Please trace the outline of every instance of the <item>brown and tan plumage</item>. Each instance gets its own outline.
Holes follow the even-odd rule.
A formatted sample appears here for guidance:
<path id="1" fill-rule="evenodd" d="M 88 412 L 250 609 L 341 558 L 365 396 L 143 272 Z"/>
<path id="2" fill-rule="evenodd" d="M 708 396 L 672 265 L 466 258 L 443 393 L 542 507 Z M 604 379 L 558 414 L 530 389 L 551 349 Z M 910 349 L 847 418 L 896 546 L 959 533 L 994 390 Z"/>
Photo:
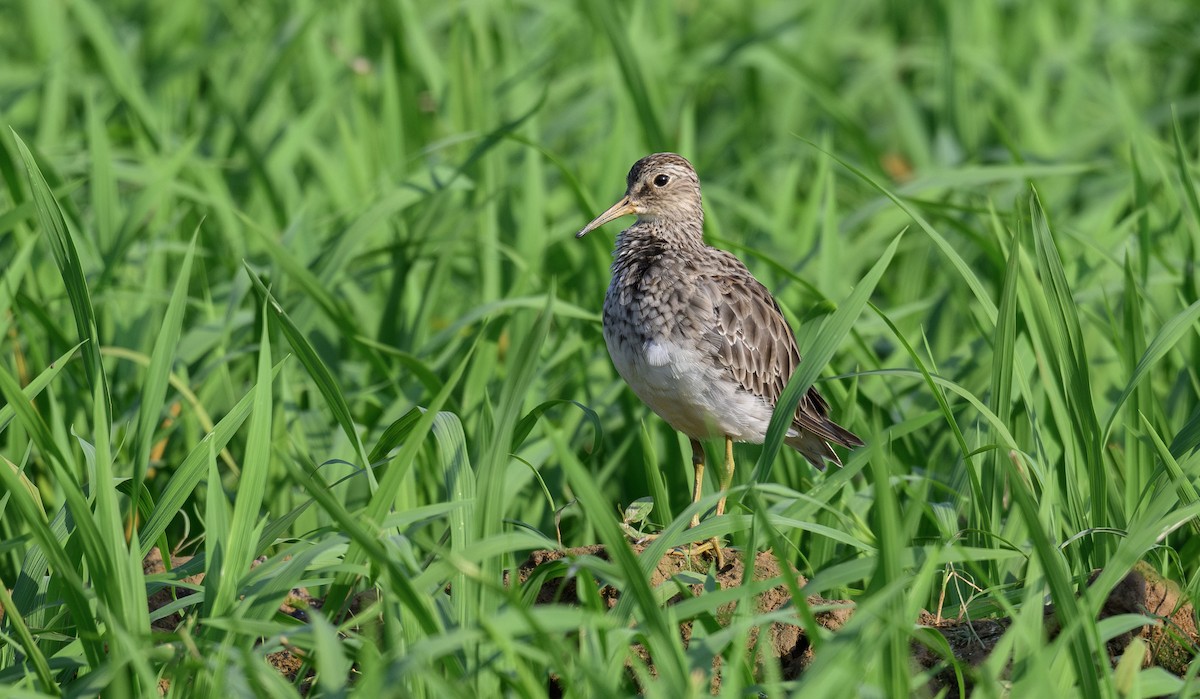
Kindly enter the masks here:
<path id="1" fill-rule="evenodd" d="M 674 428 L 690 437 L 695 467 L 694 502 L 700 499 L 703 469 L 702 438 L 724 437 L 726 445 L 726 470 L 720 487 L 727 489 L 733 474 L 732 442 L 762 443 L 775 405 L 801 359 L 792 331 L 772 295 L 733 254 L 705 245 L 699 179 L 687 159 L 672 153 L 657 153 L 637 161 L 628 174 L 626 196 L 582 229 L 577 238 L 622 215 L 637 214 L 637 221 L 617 237 L 611 281 L 604 304 L 603 323 L 607 348 L 619 373 L 642 400 Z M 841 464 L 830 443 L 853 448 L 863 441 L 828 418 L 829 406 L 816 389 L 811 387 L 800 403 L 785 442 L 822 470 L 826 460 Z M 717 515 L 724 511 L 724 497 L 717 506 Z"/>
<path id="2" fill-rule="evenodd" d="M 721 271 L 708 277 L 719 300 L 713 309 L 716 325 L 710 330 L 722 364 L 743 389 L 767 402 L 773 409 L 801 359 L 794 335 L 778 304 L 765 287 L 755 279 L 737 258 L 725 251 L 709 248 L 714 261 L 719 261 Z M 814 386 L 801 399 L 792 425 L 798 434 L 787 438 L 786 443 L 801 453 L 817 468 L 823 470 L 825 459 L 841 465 L 840 459 L 827 442 L 831 442 L 844 446 L 859 446 L 863 443 L 857 436 L 834 423 L 828 416 L 829 405 Z"/>

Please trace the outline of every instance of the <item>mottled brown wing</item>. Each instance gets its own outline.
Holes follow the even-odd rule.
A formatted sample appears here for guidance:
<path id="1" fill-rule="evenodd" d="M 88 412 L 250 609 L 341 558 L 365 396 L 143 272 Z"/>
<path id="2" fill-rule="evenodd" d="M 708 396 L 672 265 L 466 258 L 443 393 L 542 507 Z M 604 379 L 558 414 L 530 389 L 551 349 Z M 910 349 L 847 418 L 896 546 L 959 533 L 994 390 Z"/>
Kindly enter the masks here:
<path id="1" fill-rule="evenodd" d="M 794 335 L 777 303 L 768 290 L 752 276 L 742 263 L 728 252 L 712 249 L 719 266 L 701 282 L 712 302 L 715 324 L 710 330 L 709 339 L 722 363 L 747 391 L 762 398 L 773 406 L 777 403 L 789 379 L 801 361 Z M 829 420 L 827 403 L 815 388 L 810 388 L 800 402 L 792 426 L 836 443 L 846 443 L 841 430 Z"/>

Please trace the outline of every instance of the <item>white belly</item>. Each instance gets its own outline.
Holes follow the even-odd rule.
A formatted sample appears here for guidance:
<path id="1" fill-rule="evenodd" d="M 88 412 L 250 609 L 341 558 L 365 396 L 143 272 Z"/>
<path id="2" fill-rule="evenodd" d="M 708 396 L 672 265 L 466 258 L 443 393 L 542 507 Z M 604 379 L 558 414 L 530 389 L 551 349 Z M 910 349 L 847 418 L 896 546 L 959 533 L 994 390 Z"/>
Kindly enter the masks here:
<path id="1" fill-rule="evenodd" d="M 739 388 L 724 368 L 713 362 L 713 357 L 695 349 L 660 341 L 647 341 L 640 347 L 614 340 L 606 328 L 605 337 L 610 355 L 618 372 L 643 402 L 675 429 L 690 437 L 701 439 L 729 436 L 736 441 L 762 443 L 771 415 L 771 406 L 761 399 Z"/>

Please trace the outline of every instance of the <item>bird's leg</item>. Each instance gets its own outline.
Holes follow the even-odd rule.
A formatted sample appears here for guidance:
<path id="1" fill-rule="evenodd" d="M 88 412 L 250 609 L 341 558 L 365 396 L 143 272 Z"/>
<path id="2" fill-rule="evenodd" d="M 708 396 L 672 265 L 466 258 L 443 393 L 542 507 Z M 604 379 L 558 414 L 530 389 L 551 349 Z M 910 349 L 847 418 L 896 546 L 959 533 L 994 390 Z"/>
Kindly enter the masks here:
<path id="1" fill-rule="evenodd" d="M 725 470 L 720 487 L 722 491 L 722 495 L 716 507 L 715 515 L 719 516 L 724 513 L 726 502 L 726 495 L 723 493 L 731 486 L 735 465 L 733 455 L 733 441 L 731 437 L 726 436 L 725 441 L 725 450 L 726 454 L 725 463 Z"/>
<path id="2" fill-rule="evenodd" d="M 693 504 L 701 499 L 701 492 L 703 469 L 703 448 L 699 441 L 692 439 L 693 459 L 696 471 Z M 710 547 L 716 557 L 719 569 L 723 569 L 725 565 L 724 557 L 720 540 L 714 536 L 709 542 L 701 546 L 696 552 L 698 553 Z M 723 496 L 715 513 L 721 514 L 724 504 Z M 693 518 L 691 526 L 697 526 L 699 522 L 699 512 Z M 727 453 L 731 448 L 731 442 L 727 440 Z M 731 458 L 727 458 L 727 465 L 732 463 Z M 727 487 L 727 483 L 722 488 Z"/>
<path id="3" fill-rule="evenodd" d="M 701 500 L 704 468 L 704 451 L 703 446 L 699 440 L 695 439 L 691 439 L 692 459 L 694 470 L 694 476 L 693 505 Z M 695 527 L 700 523 L 699 512 L 696 512 L 693 516 L 690 526 Z"/>

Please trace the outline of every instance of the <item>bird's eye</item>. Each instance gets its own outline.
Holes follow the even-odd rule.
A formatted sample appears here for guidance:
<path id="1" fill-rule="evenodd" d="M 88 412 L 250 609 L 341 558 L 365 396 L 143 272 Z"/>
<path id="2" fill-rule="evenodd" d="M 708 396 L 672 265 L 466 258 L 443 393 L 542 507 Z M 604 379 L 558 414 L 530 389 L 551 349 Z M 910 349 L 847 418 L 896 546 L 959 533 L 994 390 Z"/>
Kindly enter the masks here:
<path id="1" fill-rule="evenodd" d="M 665 174 L 660 174 L 654 178 L 653 184 L 658 187 L 663 187 L 667 185 L 670 180 L 669 176 Z"/>

